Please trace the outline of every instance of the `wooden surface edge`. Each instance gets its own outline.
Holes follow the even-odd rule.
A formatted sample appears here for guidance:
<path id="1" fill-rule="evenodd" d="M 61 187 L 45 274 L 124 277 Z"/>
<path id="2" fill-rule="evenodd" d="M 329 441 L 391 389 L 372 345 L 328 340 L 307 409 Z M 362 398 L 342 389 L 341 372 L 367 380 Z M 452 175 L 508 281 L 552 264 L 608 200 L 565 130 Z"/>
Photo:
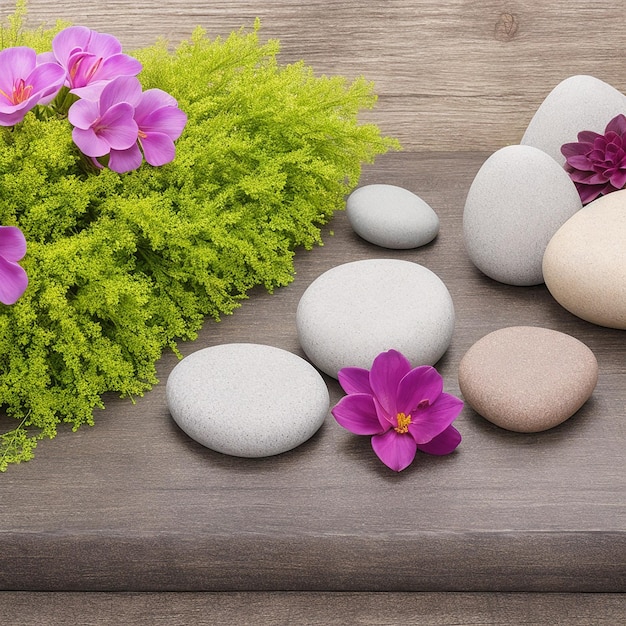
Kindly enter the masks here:
<path id="1" fill-rule="evenodd" d="M 0 612 L 8 625 L 21 626 L 44 623 L 49 626 L 103 624 L 158 624 L 162 626 L 177 624 L 211 625 L 252 624 L 259 626 L 297 625 L 326 626 L 349 623 L 365 625 L 393 624 L 397 626 L 420 623 L 436 626 L 444 624 L 469 625 L 565 624 L 569 626 L 614 625 L 621 622 L 626 614 L 626 594 L 462 593 L 142 593 L 48 593 L 4 592 L 0 594 Z"/>
<path id="2" fill-rule="evenodd" d="M 416 532 L 413 536 L 364 537 L 359 535 L 277 536 L 234 534 L 228 536 L 190 535 L 109 536 L 102 534 L 19 536 L 8 533 L 0 534 L 0 553 L 5 564 L 14 563 L 14 568 L 2 567 L 0 589 L 8 591 L 299 591 L 392 592 L 548 592 L 559 593 L 626 592 L 626 572 L 619 555 L 626 553 L 626 533 L 582 532 L 466 532 L 433 534 Z"/>

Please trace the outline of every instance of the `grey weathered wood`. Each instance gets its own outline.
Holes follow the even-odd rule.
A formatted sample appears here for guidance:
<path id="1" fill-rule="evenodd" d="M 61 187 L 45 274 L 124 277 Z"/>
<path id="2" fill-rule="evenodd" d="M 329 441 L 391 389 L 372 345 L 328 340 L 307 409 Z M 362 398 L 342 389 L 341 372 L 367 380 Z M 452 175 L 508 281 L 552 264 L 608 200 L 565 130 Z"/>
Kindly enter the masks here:
<path id="1" fill-rule="evenodd" d="M 624 9 L 622 0 L 599 3 L 586 0 L 519 0 L 511 3 L 498 0 L 384 0 L 311 0 L 306 2 L 293 0 L 105 0 L 98 2 L 29 0 L 32 22 L 46 21 L 52 25 L 58 17 L 118 35 L 125 46 L 136 47 L 150 44 L 158 37 L 167 37 L 173 45 L 189 35 L 196 24 L 202 26 L 210 36 L 223 36 L 240 27 L 251 27 L 256 16 L 262 18 L 262 38 L 280 38 L 285 63 L 303 58 L 320 72 L 353 77 L 363 75 L 374 81 L 380 97 L 378 109 L 363 116 L 399 138 L 407 150 L 494 150 L 508 143 L 517 143 L 537 106 L 559 81 L 573 74 L 589 73 L 626 91 L 626 66 L 623 61 L 623 35 L 620 30 Z"/>
<path id="2" fill-rule="evenodd" d="M 626 596 L 621 594 L 538 594 L 502 593 L 498 594 L 430 593 L 415 594 L 385 593 L 362 594 L 348 593 L 113 593 L 39 593 L 34 601 L 33 594 L 14 592 L 0 594 L 0 610 L 4 622 L 13 626 L 31 626 L 36 623 L 51 626 L 86 624 L 134 626 L 140 624 L 212 626 L 227 626 L 245 624 L 253 626 L 344 626 L 351 623 L 366 626 L 427 624 L 433 626 L 452 624 L 459 626 L 494 624 L 505 626 L 544 624 L 552 626 L 615 626 L 623 622 L 626 611 Z"/>
<path id="3" fill-rule="evenodd" d="M 379 106 L 365 116 L 405 142 L 406 152 L 387 156 L 365 169 L 362 181 L 399 184 L 420 194 L 441 216 L 441 233 L 434 243 L 415 251 L 385 251 L 356 238 L 340 213 L 326 230 L 326 246 L 297 255 L 297 280 L 270 296 L 258 288 L 233 316 L 206 324 L 197 341 L 180 347 L 184 354 L 215 343 L 241 340 L 267 343 L 300 353 L 293 320 L 299 297 L 314 277 L 336 264 L 362 258 L 389 256 L 417 261 L 439 274 L 451 291 L 458 316 L 452 347 L 438 365 L 449 392 L 458 394 L 457 365 L 465 350 L 488 331 L 515 324 L 541 325 L 567 332 L 587 343 L 599 358 L 600 379 L 593 397 L 573 419 L 546 433 L 528 436 L 502 431 L 466 408 L 457 422 L 465 440 L 454 456 L 439 458 L 420 456 L 412 468 L 397 476 L 387 471 L 372 454 L 366 439 L 352 436 L 329 419 L 318 435 L 297 450 L 270 459 L 248 460 L 223 456 L 198 446 L 179 431 L 168 416 L 163 384 L 177 359 L 166 353 L 158 366 L 162 383 L 135 404 L 107 396 L 107 410 L 96 415 L 96 426 L 71 433 L 62 429 L 55 441 L 40 443 L 35 460 L 0 475 L 0 590 L 150 590 L 555 591 L 626 591 L 626 494 L 625 490 L 626 336 L 623 331 L 600 328 L 573 317 L 554 302 L 544 286 L 521 288 L 496 284 L 475 270 L 464 253 L 461 234 L 462 206 L 472 178 L 491 150 L 518 140 L 534 109 L 555 83 L 573 73 L 590 73 L 626 90 L 625 35 L 619 24 L 623 3 L 555 2 L 438 2 L 425 0 L 378 2 L 230 2 L 109 0 L 94 3 L 72 0 L 60 4 L 31 0 L 31 22 L 61 17 L 118 35 L 127 47 L 146 45 L 160 35 L 177 41 L 199 23 L 216 37 L 262 17 L 263 36 L 281 38 L 285 61 L 303 58 L 321 72 L 373 78 L 381 95 Z M 542 596 L 543 608 L 536 609 L 550 624 L 571 596 Z M 462 595 L 450 611 L 478 613 L 481 596 Z M 487 595 L 488 607 L 512 606 L 521 596 Z M 375 614 L 379 596 L 367 595 L 354 602 Z M 576 596 L 576 606 L 596 607 L 601 596 Z M 608 616 L 624 609 L 621 597 L 611 595 Z M 337 383 L 327 378 L 333 403 L 341 396 Z M 323 596 L 329 607 L 339 607 L 345 596 Z M 162 606 L 163 596 L 151 596 L 145 606 Z M 97 596 L 104 602 L 126 602 L 118 596 Z"/>

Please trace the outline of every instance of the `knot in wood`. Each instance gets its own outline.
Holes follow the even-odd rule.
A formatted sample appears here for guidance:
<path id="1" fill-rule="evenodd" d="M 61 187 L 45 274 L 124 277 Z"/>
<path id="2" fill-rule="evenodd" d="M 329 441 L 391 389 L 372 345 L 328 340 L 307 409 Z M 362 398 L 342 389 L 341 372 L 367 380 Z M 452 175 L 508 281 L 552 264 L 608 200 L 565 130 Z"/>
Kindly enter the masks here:
<path id="1" fill-rule="evenodd" d="M 494 35 L 497 40 L 505 42 L 513 39 L 518 29 L 518 19 L 514 14 L 508 13 L 502 13 L 499 17 L 494 30 Z"/>

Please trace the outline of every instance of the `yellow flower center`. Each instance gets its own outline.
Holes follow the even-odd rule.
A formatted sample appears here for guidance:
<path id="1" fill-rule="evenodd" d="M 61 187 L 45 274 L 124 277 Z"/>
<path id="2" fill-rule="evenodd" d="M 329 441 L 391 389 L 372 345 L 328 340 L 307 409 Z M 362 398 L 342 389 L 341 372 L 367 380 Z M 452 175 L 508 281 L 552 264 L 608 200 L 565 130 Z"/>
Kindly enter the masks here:
<path id="1" fill-rule="evenodd" d="M 411 423 L 411 415 L 406 415 L 403 413 L 397 413 L 397 426 L 394 430 L 400 434 L 404 434 L 408 433 L 408 427 Z"/>
<path id="2" fill-rule="evenodd" d="M 12 94 L 10 95 L 1 90 L 0 91 L 0 95 L 4 97 L 11 105 L 17 105 L 26 100 L 31 94 L 33 87 L 32 85 L 26 85 L 24 79 L 19 79 L 13 86 Z"/>

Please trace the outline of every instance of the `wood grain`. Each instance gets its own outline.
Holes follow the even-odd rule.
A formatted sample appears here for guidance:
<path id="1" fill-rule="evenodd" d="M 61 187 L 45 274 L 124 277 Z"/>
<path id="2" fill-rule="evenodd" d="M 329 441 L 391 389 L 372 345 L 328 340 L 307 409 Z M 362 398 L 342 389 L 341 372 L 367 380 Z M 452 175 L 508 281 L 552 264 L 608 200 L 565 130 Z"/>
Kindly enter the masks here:
<path id="1" fill-rule="evenodd" d="M 553 626 L 615 626 L 621 623 L 626 612 L 626 596 L 619 594 L 479 594 L 321 593 L 117 593 L 40 593 L 34 602 L 32 593 L 0 593 L 0 611 L 5 622 L 14 626 L 31 626 L 36 623 L 51 626 L 99 625 L 132 626 L 140 624 L 214 626 L 248 625 L 253 626 L 344 626 L 349 623 L 364 626 L 408 626 L 417 624 L 462 626 L 494 624 L 506 626 L 541 624 Z"/>
<path id="2" fill-rule="evenodd" d="M 329 418 L 315 438 L 289 453 L 266 459 L 239 459 L 215 453 L 193 442 L 176 427 L 167 411 L 163 384 L 177 359 L 167 353 L 159 364 L 160 385 L 135 404 L 110 397 L 94 428 L 62 433 L 52 442 L 43 442 L 35 460 L 3 475 L 0 516 L 0 588 L 11 590 L 152 590 L 553 591 L 626 591 L 626 512 L 624 438 L 626 340 L 623 331 L 599 328 L 574 317 L 554 302 L 545 287 L 517 288 L 494 283 L 475 270 L 462 250 L 461 209 L 467 189 L 486 154 L 390 154 L 364 172 L 362 183 L 384 181 L 417 191 L 440 213 L 441 233 L 434 243 L 414 251 L 389 251 L 369 245 L 352 233 L 342 212 L 333 221 L 324 247 L 298 255 L 296 281 L 270 295 L 256 289 L 238 312 L 218 323 L 207 322 L 197 341 L 181 346 L 184 354 L 218 343 L 248 341 L 271 344 L 301 354 L 295 329 L 295 311 L 303 290 L 321 272 L 347 260 L 388 256 L 421 262 L 441 276 L 450 289 L 458 316 L 452 345 L 438 365 L 449 392 L 459 394 L 456 374 L 460 358 L 473 342 L 493 329 L 518 324 L 547 326 L 577 336 L 594 350 L 600 363 L 600 380 L 592 399 L 569 421 L 543 434 L 519 434 L 500 430 L 466 408 L 457 422 L 465 440 L 457 452 L 449 457 L 420 456 L 411 468 L 396 476 L 376 460 L 366 439 L 350 435 Z M 333 404 L 342 395 L 336 381 L 327 379 Z"/>
<path id="3" fill-rule="evenodd" d="M 184 354 L 218 343 L 243 340 L 270 344 L 301 354 L 295 330 L 295 311 L 302 292 L 317 275 L 341 262 L 376 257 L 408 259 L 425 265 L 442 277 L 452 295 L 458 317 L 451 348 L 438 364 L 450 393 L 459 394 L 456 376 L 459 359 L 478 338 L 500 327 L 521 324 L 544 326 L 572 334 L 590 346 L 599 360 L 600 378 L 592 399 L 571 419 L 547 433 L 523 435 L 499 430 L 466 407 L 458 421 L 464 440 L 456 454 L 441 458 L 421 455 L 413 467 L 400 475 L 389 473 L 375 458 L 366 439 L 349 435 L 330 418 L 312 440 L 292 452 L 268 459 L 238 459 L 217 454 L 189 440 L 172 422 L 165 403 L 164 382 L 177 360 L 166 353 L 157 367 L 162 383 L 135 404 L 107 395 L 107 409 L 96 414 L 96 426 L 71 433 L 63 428 L 54 442 L 41 442 L 35 460 L 0 475 L 0 589 L 72 591 L 287 591 L 626 592 L 626 457 L 626 334 L 585 323 L 558 306 L 544 286 L 525 288 L 500 285 L 478 273 L 464 253 L 461 228 L 463 204 L 472 178 L 492 150 L 517 141 L 534 110 L 556 82 L 574 73 L 590 73 L 626 90 L 625 32 L 615 26 L 623 12 L 622 2 L 464 1 L 296 1 L 232 2 L 105 0 L 95 3 L 72 0 L 59 4 L 30 0 L 31 23 L 60 17 L 118 35 L 127 48 L 145 45 L 162 35 L 178 42 L 199 23 L 214 37 L 262 17 L 263 36 L 281 38 L 285 62 L 303 58 L 320 72 L 372 78 L 380 95 L 379 107 L 365 116 L 404 141 L 406 152 L 387 155 L 363 171 L 362 183 L 382 182 L 401 185 L 419 194 L 440 214 L 441 233 L 433 243 L 414 251 L 389 251 L 369 245 L 352 233 L 342 213 L 327 227 L 324 247 L 298 254 L 296 281 L 270 296 L 258 288 L 233 316 L 206 324 L 197 341 L 180 346 Z M 463 611 L 481 616 L 480 596 L 453 596 L 449 618 Z M 543 616 L 555 617 L 570 597 L 543 597 Z M 518 596 L 487 595 L 491 608 L 513 604 Z M 601 596 L 577 596 L 577 606 L 595 607 Z M 374 596 L 367 595 L 361 614 L 376 615 Z M 336 382 L 327 378 L 333 404 L 342 395 Z M 608 613 L 623 609 L 619 595 L 614 597 Z M 104 604 L 121 596 L 98 596 Z M 162 606 L 162 595 L 149 606 Z"/>
<path id="4" fill-rule="evenodd" d="M 537 106 L 557 83 L 573 74 L 591 74 L 621 90 L 626 90 L 626 67 L 619 43 L 624 36 L 618 26 L 625 10 L 621 0 L 595 4 L 586 0 L 486 0 L 479 2 L 468 0 L 395 0 L 377 1 L 311 0 L 307 2 L 291 0 L 169 0 L 103 0 L 99 2 L 29 0 L 31 23 L 54 22 L 60 18 L 115 34 L 129 48 L 148 45 L 158 37 L 168 38 L 173 45 L 188 37 L 196 24 L 202 26 L 211 37 L 228 35 L 231 30 L 251 26 L 256 16 L 261 18 L 264 38 L 278 38 L 282 43 L 284 63 L 304 59 L 320 73 L 365 76 L 374 82 L 380 100 L 377 109 L 362 116 L 364 120 L 378 122 L 385 132 L 399 138 L 406 150 L 493 150 L 510 143 L 518 143 Z"/>

